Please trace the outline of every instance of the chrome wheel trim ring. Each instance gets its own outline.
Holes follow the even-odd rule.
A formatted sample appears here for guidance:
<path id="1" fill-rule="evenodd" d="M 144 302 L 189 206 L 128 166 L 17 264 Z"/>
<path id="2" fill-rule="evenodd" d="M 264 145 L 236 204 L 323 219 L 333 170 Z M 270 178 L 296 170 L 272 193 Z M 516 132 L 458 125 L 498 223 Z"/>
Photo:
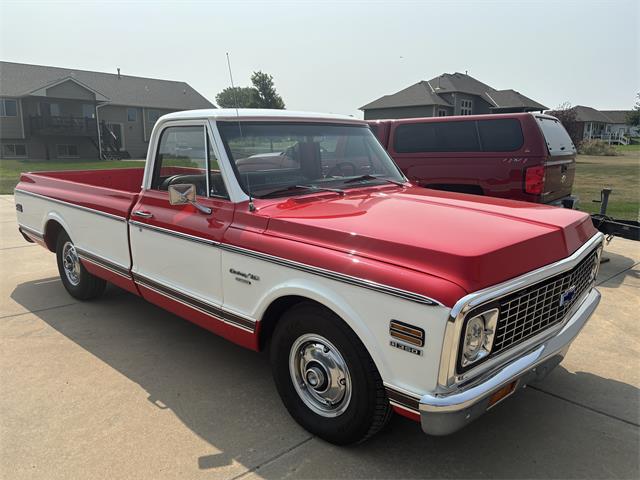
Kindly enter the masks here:
<path id="1" fill-rule="evenodd" d="M 304 334 L 295 341 L 290 349 L 289 362 L 290 375 L 295 389 L 304 404 L 317 414 L 326 417 L 333 418 L 343 414 L 350 404 L 352 392 L 352 384 L 347 364 L 338 349 L 328 339 L 316 334 Z"/>
<path id="2" fill-rule="evenodd" d="M 62 251 L 62 256 L 63 268 L 67 279 L 72 286 L 78 286 L 80 282 L 80 275 L 81 271 L 80 266 L 80 260 L 73 244 L 69 241 L 64 244 Z"/>

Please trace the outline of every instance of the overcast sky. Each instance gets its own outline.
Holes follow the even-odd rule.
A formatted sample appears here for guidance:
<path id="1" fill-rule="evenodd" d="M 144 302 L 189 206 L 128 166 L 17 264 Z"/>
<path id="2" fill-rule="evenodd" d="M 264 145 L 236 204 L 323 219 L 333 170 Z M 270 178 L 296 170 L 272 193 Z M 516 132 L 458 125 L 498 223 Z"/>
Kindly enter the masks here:
<path id="1" fill-rule="evenodd" d="M 472 1 L 264 2 L 144 1 L 69 2 L 0 0 L 0 56 L 1 60 L 110 72 L 120 67 L 123 74 L 185 81 L 213 102 L 217 92 L 230 85 L 224 52 L 230 52 L 235 85 L 249 85 L 251 72 L 260 69 L 273 75 L 277 89 L 290 109 L 343 113 L 363 116 L 357 108 L 377 98 L 445 72 L 465 72 L 497 89 L 512 88 L 552 108 L 566 101 L 606 109 L 630 109 L 640 88 L 640 0 L 598 1 Z"/>

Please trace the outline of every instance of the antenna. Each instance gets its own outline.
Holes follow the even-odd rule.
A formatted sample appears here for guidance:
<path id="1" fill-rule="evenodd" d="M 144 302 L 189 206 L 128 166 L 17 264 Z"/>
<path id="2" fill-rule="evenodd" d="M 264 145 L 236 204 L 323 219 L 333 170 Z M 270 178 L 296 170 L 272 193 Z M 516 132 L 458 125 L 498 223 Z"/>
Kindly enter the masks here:
<path id="1" fill-rule="evenodd" d="M 228 52 L 226 52 L 226 56 L 233 95 L 236 113 L 237 118 L 240 137 L 242 140 L 242 130 L 238 108 L 237 92 L 236 92 L 233 80 L 232 71 L 230 63 L 230 57 Z M 246 176 L 247 189 L 249 198 L 249 211 L 253 213 L 256 209 L 251 192 L 251 189 L 248 172 L 247 171 Z"/>
<path id="2" fill-rule="evenodd" d="M 229 73 L 230 77 L 230 81 L 232 89 L 233 94 L 236 113 L 238 120 L 239 128 L 240 126 L 238 109 L 238 105 L 237 96 L 233 80 L 232 71 L 230 63 L 230 59 L 229 54 L 230 53 L 226 52 L 226 55 Z"/>

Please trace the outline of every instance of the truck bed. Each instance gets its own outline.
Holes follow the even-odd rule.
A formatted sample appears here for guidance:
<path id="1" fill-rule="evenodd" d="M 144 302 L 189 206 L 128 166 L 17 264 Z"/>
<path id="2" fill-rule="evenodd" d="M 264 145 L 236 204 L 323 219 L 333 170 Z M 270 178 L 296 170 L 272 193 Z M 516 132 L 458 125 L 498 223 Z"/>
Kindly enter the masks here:
<path id="1" fill-rule="evenodd" d="M 74 204 L 113 215 L 126 218 L 140 191 L 143 177 L 144 168 L 133 168 L 102 170 L 60 171 L 29 173 L 22 174 L 20 189 L 29 193 L 43 195 L 47 197 Z"/>

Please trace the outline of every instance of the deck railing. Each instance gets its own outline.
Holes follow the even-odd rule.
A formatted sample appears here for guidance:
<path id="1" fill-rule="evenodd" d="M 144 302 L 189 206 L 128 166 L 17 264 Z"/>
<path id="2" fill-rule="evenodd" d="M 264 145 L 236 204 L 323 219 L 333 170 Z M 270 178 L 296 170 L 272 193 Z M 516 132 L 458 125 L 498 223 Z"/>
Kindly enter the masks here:
<path id="1" fill-rule="evenodd" d="M 29 116 L 31 132 L 44 135 L 77 135 L 97 137 L 97 127 L 96 120 L 92 118 L 77 117 L 69 116 Z"/>

